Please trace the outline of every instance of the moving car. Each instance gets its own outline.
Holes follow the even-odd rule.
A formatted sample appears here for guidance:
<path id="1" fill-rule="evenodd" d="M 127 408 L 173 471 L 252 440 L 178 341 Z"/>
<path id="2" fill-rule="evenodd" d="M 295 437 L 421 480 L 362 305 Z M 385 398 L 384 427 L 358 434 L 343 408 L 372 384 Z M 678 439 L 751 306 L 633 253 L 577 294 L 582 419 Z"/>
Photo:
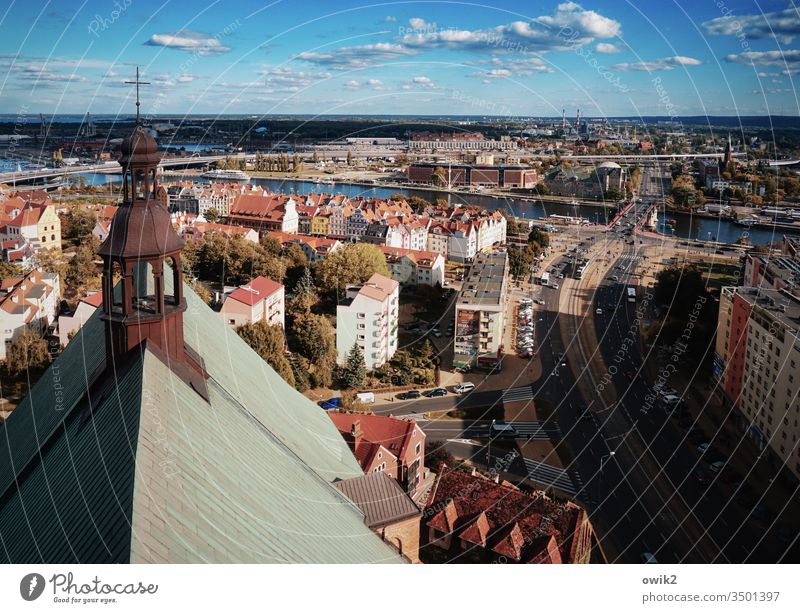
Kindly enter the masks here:
<path id="1" fill-rule="evenodd" d="M 425 392 L 424 396 L 429 397 L 429 398 L 434 397 L 438 397 L 447 395 L 448 391 L 444 388 L 436 388 Z"/>
<path id="2" fill-rule="evenodd" d="M 515 439 L 518 435 L 516 429 L 510 424 L 493 422 L 490 428 L 490 436 L 500 438 L 511 438 Z"/>
<path id="3" fill-rule="evenodd" d="M 720 461 L 713 462 L 709 467 L 711 471 L 715 473 L 719 473 L 725 467 L 726 463 L 725 461 L 719 460 Z"/>

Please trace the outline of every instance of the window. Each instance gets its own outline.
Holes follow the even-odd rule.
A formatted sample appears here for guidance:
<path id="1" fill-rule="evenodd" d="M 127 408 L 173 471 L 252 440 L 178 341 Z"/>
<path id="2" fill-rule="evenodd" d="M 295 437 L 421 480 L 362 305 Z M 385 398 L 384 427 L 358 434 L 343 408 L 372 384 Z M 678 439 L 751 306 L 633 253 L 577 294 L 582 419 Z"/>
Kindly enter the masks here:
<path id="1" fill-rule="evenodd" d="M 421 449 L 421 443 L 417 443 L 415 449 L 415 453 L 418 454 L 420 453 Z"/>

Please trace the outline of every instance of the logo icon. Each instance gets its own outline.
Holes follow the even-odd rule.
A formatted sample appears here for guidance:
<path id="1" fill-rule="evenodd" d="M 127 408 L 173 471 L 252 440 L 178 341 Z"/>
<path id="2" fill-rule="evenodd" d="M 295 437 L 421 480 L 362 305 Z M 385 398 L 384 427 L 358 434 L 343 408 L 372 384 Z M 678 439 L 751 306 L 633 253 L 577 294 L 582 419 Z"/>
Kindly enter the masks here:
<path id="1" fill-rule="evenodd" d="M 27 601 L 33 601 L 40 597 L 44 590 L 45 586 L 45 580 L 43 576 L 37 573 L 30 573 L 22 578 L 20 585 L 20 593 L 23 599 Z"/>

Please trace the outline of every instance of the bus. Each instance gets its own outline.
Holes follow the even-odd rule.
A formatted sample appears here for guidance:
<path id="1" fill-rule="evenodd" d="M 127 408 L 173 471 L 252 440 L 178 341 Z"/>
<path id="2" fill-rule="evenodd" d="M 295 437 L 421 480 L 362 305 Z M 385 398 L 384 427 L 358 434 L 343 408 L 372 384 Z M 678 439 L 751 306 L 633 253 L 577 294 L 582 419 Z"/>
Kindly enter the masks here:
<path id="1" fill-rule="evenodd" d="M 636 288 L 630 285 L 627 289 L 627 301 L 630 303 L 635 303 L 636 301 Z"/>
<path id="2" fill-rule="evenodd" d="M 542 286 L 546 286 L 549 285 L 549 274 L 548 272 L 544 272 L 541 277 L 540 282 Z"/>

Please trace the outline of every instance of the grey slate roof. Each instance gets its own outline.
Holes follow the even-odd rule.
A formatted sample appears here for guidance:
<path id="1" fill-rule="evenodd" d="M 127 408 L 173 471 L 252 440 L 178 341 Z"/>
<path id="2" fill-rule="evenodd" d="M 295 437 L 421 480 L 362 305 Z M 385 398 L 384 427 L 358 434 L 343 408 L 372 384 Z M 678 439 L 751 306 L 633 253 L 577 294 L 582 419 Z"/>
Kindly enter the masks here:
<path id="1" fill-rule="evenodd" d="M 95 314 L 0 429 L 0 562 L 31 563 L 106 562 L 401 562 L 401 557 L 369 530 L 359 509 L 330 483 L 362 475 L 359 465 L 324 411 L 290 387 L 186 287 L 185 341 L 202 356 L 209 375 L 210 405 L 161 361 L 161 353 L 146 348 L 97 382 L 86 396 L 87 382 L 104 361 L 103 322 Z"/>
<path id="2" fill-rule="evenodd" d="M 346 480 L 338 481 L 334 484 L 340 491 L 357 505 L 365 515 L 365 521 L 370 529 L 421 515 L 421 511 L 395 480 L 383 472 L 373 472 L 362 476 Z"/>

